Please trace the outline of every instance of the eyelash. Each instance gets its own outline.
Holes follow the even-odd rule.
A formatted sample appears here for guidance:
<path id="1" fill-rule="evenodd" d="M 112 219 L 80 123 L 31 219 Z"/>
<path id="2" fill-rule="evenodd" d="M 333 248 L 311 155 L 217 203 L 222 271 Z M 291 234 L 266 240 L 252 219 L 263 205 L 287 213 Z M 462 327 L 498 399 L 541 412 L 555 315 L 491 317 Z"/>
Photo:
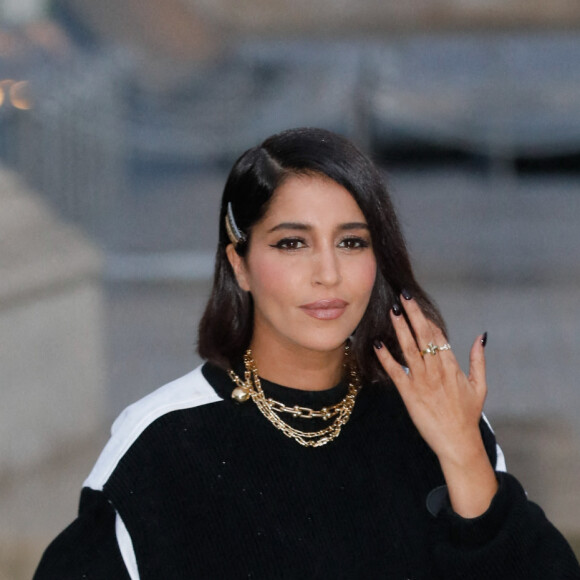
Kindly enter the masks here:
<path id="1" fill-rule="evenodd" d="M 271 245 L 271 247 L 278 249 L 294 251 L 302 248 L 296 246 L 300 243 L 303 247 L 306 245 L 305 240 L 301 238 L 283 238 L 276 243 Z"/>
<path id="2" fill-rule="evenodd" d="M 290 251 L 296 251 L 307 245 L 303 238 L 283 238 L 276 243 L 271 245 L 271 247 L 278 249 Z M 344 238 L 339 242 L 339 246 L 349 250 L 367 248 L 371 245 L 369 242 L 363 238 L 356 236 L 350 236 Z M 344 243 L 353 244 L 348 246 L 343 246 Z"/>
<path id="3" fill-rule="evenodd" d="M 346 242 L 353 242 L 355 245 L 348 248 L 349 249 L 358 249 L 367 248 L 371 245 L 366 239 L 356 236 L 350 236 L 342 239 L 340 243 L 342 244 Z"/>

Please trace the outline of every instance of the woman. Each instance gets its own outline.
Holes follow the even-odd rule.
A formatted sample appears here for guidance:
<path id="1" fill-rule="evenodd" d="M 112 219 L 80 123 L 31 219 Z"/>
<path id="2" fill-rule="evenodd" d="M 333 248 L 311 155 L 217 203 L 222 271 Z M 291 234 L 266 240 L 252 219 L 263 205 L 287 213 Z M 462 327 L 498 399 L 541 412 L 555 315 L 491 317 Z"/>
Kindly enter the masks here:
<path id="1" fill-rule="evenodd" d="M 394 210 L 373 164 L 348 141 L 327 131 L 301 128 L 276 135 L 242 155 L 232 169 L 223 194 L 214 287 L 199 330 L 199 354 L 209 362 L 128 408 L 114 424 L 112 437 L 85 483 L 78 519 L 48 547 L 35 578 L 228 578 L 285 579 L 321 578 L 408 579 L 580 579 L 580 569 L 568 545 L 513 477 L 502 471 L 504 462 L 481 412 L 485 396 L 485 333 L 476 339 L 471 350 L 469 377 L 462 374 L 447 339 L 441 314 L 415 280 Z"/>

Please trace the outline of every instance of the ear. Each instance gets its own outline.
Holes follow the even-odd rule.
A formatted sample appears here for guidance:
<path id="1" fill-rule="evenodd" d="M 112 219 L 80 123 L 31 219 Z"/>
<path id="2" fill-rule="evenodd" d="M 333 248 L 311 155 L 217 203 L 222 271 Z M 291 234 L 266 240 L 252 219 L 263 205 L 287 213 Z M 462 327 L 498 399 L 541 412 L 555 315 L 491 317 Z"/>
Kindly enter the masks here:
<path id="1" fill-rule="evenodd" d="M 246 266 L 244 259 L 236 252 L 233 244 L 229 244 L 226 248 L 226 254 L 229 262 L 234 272 L 238 284 L 243 291 L 250 291 L 250 287 L 248 281 Z"/>

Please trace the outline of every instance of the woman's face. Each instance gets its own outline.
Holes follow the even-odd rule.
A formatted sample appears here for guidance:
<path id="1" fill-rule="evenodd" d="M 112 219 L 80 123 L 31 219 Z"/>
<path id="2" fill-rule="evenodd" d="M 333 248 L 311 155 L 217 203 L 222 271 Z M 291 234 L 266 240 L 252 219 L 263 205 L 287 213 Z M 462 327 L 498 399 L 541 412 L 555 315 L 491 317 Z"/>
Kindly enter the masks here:
<path id="1" fill-rule="evenodd" d="M 252 343 L 258 342 L 274 352 L 277 346 L 298 350 L 330 351 L 341 347 L 358 325 L 367 307 L 376 276 L 376 262 L 366 221 L 360 208 L 347 190 L 328 178 L 317 176 L 289 176 L 275 192 L 268 210 L 263 219 L 252 227 L 249 250 L 243 260 L 229 246 L 228 256 L 234 268 L 240 286 L 251 293 L 254 301 L 254 330 Z"/>

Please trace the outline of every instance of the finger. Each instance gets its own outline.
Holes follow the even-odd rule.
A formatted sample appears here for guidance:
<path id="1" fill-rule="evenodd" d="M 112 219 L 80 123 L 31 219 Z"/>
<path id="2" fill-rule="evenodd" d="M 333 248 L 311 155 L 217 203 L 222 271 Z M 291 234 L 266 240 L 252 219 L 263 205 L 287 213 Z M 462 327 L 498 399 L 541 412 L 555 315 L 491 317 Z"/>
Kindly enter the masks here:
<path id="1" fill-rule="evenodd" d="M 452 349 L 446 350 L 439 350 L 438 354 L 441 358 L 441 362 L 446 368 L 450 368 L 454 366 L 459 366 L 454 353 Z M 431 322 L 430 323 L 434 339 L 434 343 L 439 347 L 447 344 L 447 338 L 444 334 L 442 330 L 435 323 Z"/>
<path id="2" fill-rule="evenodd" d="M 439 352 L 439 348 L 445 344 L 446 340 L 440 329 L 430 320 L 426 319 L 431 339 L 428 343 L 423 346 L 421 351 L 426 371 L 430 378 L 429 384 L 434 388 L 438 388 L 444 384 L 446 376 L 455 372 L 453 362 L 454 358 L 452 352 L 450 357 L 446 356 L 451 352 L 443 351 Z"/>
<path id="3" fill-rule="evenodd" d="M 419 364 L 424 367 L 421 362 L 422 358 L 410 328 L 405 319 L 399 306 L 395 305 L 390 312 L 391 321 L 395 330 L 396 335 L 401 348 L 402 353 L 411 371 Z"/>
<path id="4" fill-rule="evenodd" d="M 485 359 L 484 346 L 487 333 L 480 335 L 476 340 L 473 345 L 470 352 L 470 359 L 469 380 L 472 385 L 479 390 L 486 391 L 486 376 Z"/>
<path id="5" fill-rule="evenodd" d="M 424 367 L 434 380 L 430 382 L 432 385 L 439 384 L 443 373 L 442 361 L 437 350 L 433 350 L 432 345 L 440 345 L 444 342 L 438 342 L 435 337 L 434 330 L 435 326 L 424 314 L 416 300 L 409 296 L 408 292 L 402 292 L 402 302 L 410 322 L 414 331 L 420 354 L 422 357 Z"/>
<path id="6" fill-rule="evenodd" d="M 384 369 L 400 391 L 401 387 L 404 389 L 408 384 L 409 380 L 408 376 L 401 364 L 397 362 L 381 341 L 375 341 L 374 348 L 376 355 Z"/>
<path id="7" fill-rule="evenodd" d="M 418 304 L 413 298 L 405 298 L 409 295 L 406 291 L 402 296 L 401 301 L 414 332 L 419 350 L 423 350 L 427 344 L 433 342 L 433 336 L 429 321 L 425 316 Z"/>

